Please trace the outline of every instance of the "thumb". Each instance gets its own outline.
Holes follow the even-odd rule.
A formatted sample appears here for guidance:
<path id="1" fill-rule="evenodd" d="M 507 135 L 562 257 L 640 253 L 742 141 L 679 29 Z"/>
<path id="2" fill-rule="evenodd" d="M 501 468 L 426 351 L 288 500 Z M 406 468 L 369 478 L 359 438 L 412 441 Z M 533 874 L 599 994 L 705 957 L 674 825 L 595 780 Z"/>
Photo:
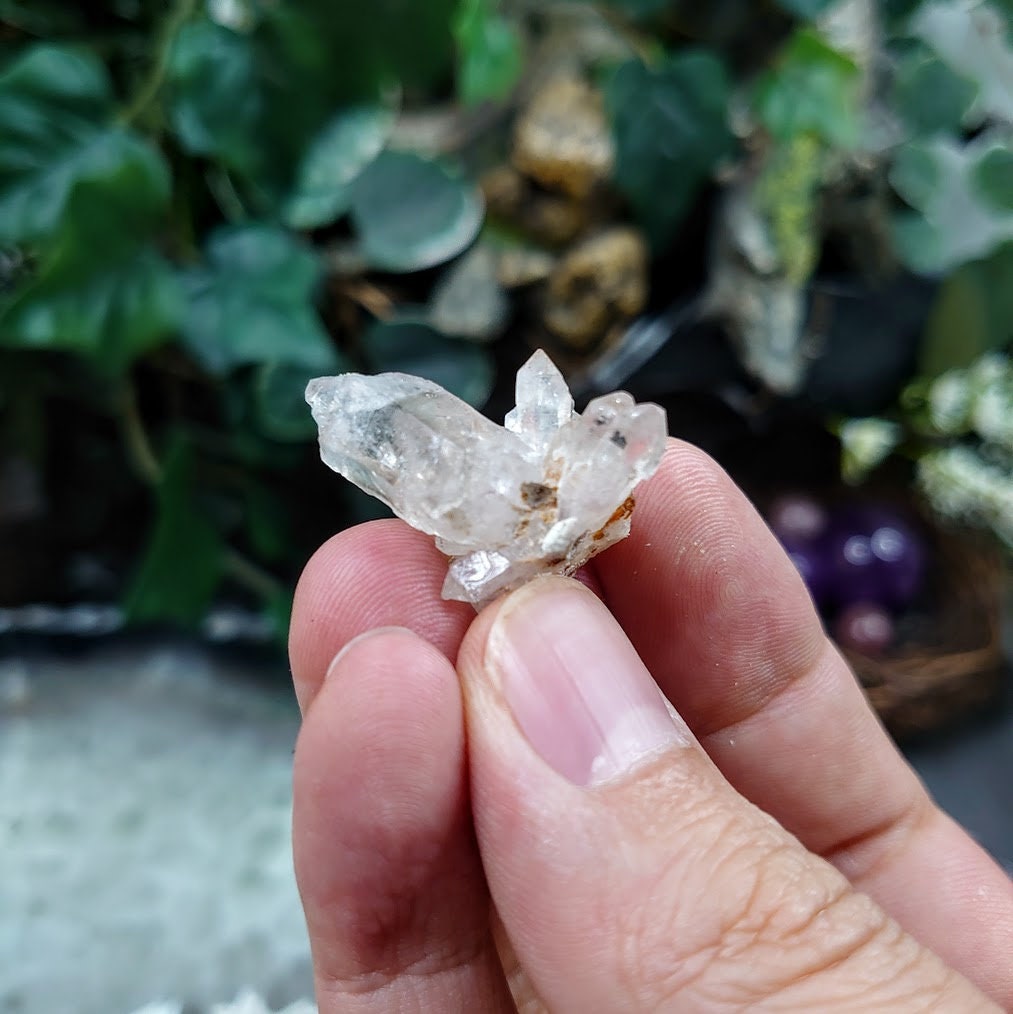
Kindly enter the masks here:
<path id="1" fill-rule="evenodd" d="M 793 837 L 731 788 L 663 697 L 618 624 L 595 596 L 572 580 L 545 577 L 486 609 L 468 633 L 458 663 L 465 694 L 474 815 L 486 876 L 507 934 L 535 990 L 554 1014 L 627 1011 L 746 1009 L 850 1010 L 993 1009 L 979 993 L 910 937 L 827 863 L 806 851 Z"/>

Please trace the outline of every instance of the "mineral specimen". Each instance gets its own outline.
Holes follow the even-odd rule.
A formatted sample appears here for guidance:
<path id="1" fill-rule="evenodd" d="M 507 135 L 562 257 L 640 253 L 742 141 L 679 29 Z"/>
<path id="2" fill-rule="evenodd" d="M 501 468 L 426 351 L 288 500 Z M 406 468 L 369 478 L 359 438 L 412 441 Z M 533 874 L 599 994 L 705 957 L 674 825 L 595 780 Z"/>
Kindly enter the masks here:
<path id="1" fill-rule="evenodd" d="M 634 487 L 656 470 L 664 449 L 667 427 L 663 409 L 653 404 L 636 404 L 629 394 L 619 392 L 594 399 L 579 415 L 563 377 L 544 352 L 539 351 L 517 372 L 516 405 L 501 427 L 431 381 L 396 372 L 374 376 L 351 374 L 313 379 L 305 394 L 320 431 L 321 458 L 330 467 L 386 505 L 413 527 L 436 537 L 436 545 L 451 560 L 442 596 L 480 605 L 544 572 L 570 574 L 585 562 L 629 533 Z"/>

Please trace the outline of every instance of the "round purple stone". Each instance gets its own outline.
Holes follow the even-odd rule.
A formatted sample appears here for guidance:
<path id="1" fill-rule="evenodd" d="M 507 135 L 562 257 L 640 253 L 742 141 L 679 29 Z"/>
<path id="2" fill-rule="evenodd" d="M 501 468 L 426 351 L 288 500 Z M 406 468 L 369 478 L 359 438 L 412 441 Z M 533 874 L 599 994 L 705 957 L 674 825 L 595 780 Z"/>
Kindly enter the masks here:
<path id="1" fill-rule="evenodd" d="M 846 606 L 859 602 L 875 603 L 886 608 L 901 610 L 907 607 L 920 590 L 925 568 L 925 550 L 923 542 L 909 523 L 895 511 L 885 507 L 871 505 L 846 508 L 834 516 L 827 536 L 836 599 L 839 605 Z"/>

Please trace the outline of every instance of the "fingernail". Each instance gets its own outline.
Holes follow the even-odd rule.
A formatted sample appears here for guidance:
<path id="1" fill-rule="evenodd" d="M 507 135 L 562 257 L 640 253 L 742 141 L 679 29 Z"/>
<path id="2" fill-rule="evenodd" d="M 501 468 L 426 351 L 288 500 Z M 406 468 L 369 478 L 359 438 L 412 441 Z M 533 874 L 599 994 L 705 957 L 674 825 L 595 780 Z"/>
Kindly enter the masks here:
<path id="1" fill-rule="evenodd" d="M 692 743 L 690 731 L 672 711 L 620 626 L 597 597 L 570 580 L 551 578 L 534 582 L 506 603 L 490 631 L 486 659 L 495 667 L 505 698 L 520 729 L 536 752 L 557 772 L 577 785 L 591 786 L 619 778 L 662 750 Z"/>
<path id="2" fill-rule="evenodd" d="M 330 679 L 344 659 L 362 643 L 377 636 L 393 634 L 415 636 L 413 632 L 404 627 L 392 625 L 369 629 L 355 636 L 342 647 L 334 657 L 329 665 L 324 680 Z"/>

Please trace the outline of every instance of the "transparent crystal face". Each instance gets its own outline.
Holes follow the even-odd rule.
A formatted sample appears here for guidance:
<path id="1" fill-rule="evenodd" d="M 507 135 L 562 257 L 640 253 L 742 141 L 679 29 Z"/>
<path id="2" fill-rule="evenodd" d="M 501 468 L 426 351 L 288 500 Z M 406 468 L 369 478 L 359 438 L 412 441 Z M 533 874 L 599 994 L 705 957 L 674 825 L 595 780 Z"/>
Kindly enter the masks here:
<path id="1" fill-rule="evenodd" d="M 327 465 L 384 503 L 411 526 L 436 537 L 437 547 L 451 558 L 443 596 L 480 605 L 542 573 L 571 573 L 593 556 L 629 534 L 633 488 L 657 469 L 668 431 L 663 410 L 654 404 L 637 404 L 622 391 L 596 399 L 579 415 L 564 379 L 545 353 L 539 351 L 518 371 L 516 403 L 502 428 L 432 382 L 396 372 L 377 376 L 350 374 L 312 380 L 305 394 L 320 432 L 321 457 Z"/>

